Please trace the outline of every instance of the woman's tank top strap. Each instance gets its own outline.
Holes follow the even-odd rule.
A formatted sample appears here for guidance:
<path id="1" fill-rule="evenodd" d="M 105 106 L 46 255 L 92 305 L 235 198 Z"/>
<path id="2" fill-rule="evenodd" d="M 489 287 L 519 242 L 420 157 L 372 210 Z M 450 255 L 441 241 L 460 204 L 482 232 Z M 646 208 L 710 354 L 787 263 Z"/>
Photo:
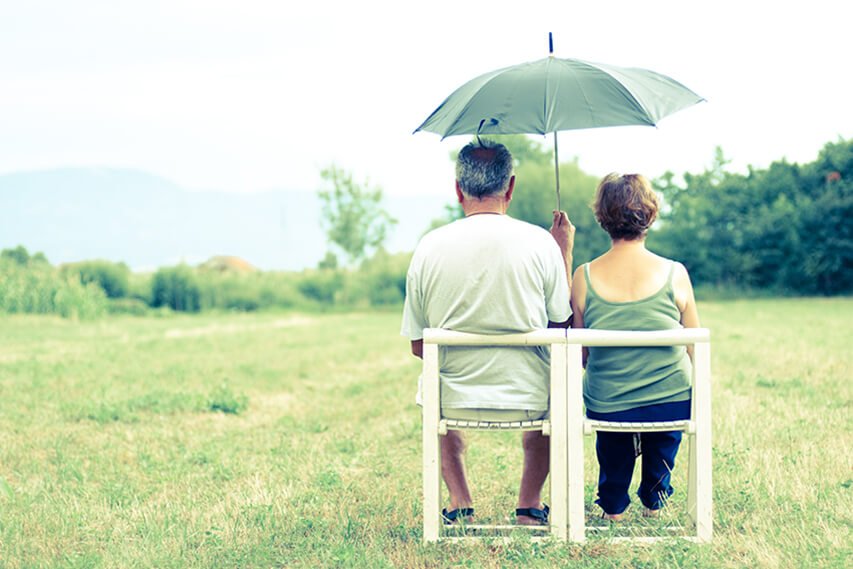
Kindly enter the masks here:
<path id="1" fill-rule="evenodd" d="M 600 298 L 595 292 L 591 282 L 590 271 L 590 262 L 583 264 L 586 287 L 586 293 L 587 297 L 591 296 L 595 298 Z"/>
<path id="2" fill-rule="evenodd" d="M 673 285 L 674 272 L 676 263 L 675 261 L 670 260 L 669 263 L 670 267 L 669 272 L 667 279 L 667 282 L 670 287 L 674 286 Z"/>

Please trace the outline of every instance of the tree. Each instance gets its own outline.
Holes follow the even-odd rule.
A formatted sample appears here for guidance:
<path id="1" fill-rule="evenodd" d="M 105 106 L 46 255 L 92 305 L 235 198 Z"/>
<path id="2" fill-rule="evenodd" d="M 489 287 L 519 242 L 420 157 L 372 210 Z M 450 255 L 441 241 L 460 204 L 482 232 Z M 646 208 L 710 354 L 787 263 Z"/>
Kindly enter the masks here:
<path id="1" fill-rule="evenodd" d="M 158 307 L 167 306 L 176 311 L 197 312 L 201 307 L 201 291 L 196 274 L 192 269 L 185 265 L 161 268 L 154 274 L 152 281 L 152 307 Z"/>
<path id="2" fill-rule="evenodd" d="M 339 249 L 351 263 L 358 263 L 367 257 L 370 253 L 383 245 L 389 230 L 397 221 L 382 208 L 383 193 L 380 187 L 370 187 L 368 181 L 361 185 L 355 182 L 351 174 L 332 164 L 321 172 L 321 176 L 328 187 L 320 190 L 318 194 L 322 203 L 322 216 L 321 223 L 331 244 Z"/>
<path id="3" fill-rule="evenodd" d="M 82 284 L 94 283 L 101 287 L 109 298 L 121 298 L 127 296 L 129 292 L 130 269 L 125 263 L 114 263 L 103 260 L 92 260 L 68 264 L 63 266 L 63 273 L 76 275 Z"/>
<path id="4" fill-rule="evenodd" d="M 815 162 L 800 166 L 783 160 L 772 163 L 767 169 L 750 168 L 747 175 L 726 172 L 723 154 L 718 148 L 711 168 L 700 174 L 685 174 L 683 184 L 676 184 L 671 173 L 654 182 L 666 199 L 660 230 L 651 232 L 649 244 L 665 255 L 679 260 L 686 265 L 695 283 L 807 293 L 838 294 L 849 293 L 853 287 L 853 231 L 849 222 L 853 210 L 853 140 L 826 144 Z"/>
<path id="5" fill-rule="evenodd" d="M 3 249 L 0 253 L 0 259 L 7 259 L 21 266 L 36 266 L 34 265 L 48 266 L 49 264 L 48 260 L 42 252 L 37 252 L 31 255 L 23 245 L 19 245 L 12 249 Z"/>

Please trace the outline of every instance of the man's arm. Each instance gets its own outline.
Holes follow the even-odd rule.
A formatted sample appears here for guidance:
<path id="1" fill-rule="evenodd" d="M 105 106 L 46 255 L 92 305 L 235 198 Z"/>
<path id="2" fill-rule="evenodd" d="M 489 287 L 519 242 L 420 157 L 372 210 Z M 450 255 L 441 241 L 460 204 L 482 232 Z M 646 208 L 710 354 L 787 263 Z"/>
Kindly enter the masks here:
<path id="1" fill-rule="evenodd" d="M 553 211 L 553 220 L 550 232 L 560 249 L 566 268 L 566 274 L 568 282 L 570 296 L 572 282 L 571 273 L 573 261 L 573 246 L 574 242 L 575 228 L 569 219 L 565 211 Z"/>
<path id="2" fill-rule="evenodd" d="M 416 340 L 411 340 L 411 350 L 413 355 L 419 358 L 423 358 L 423 339 L 418 339 Z"/>
<path id="3" fill-rule="evenodd" d="M 573 249 L 575 228 L 564 211 L 557 211 L 555 210 L 550 232 L 560 249 L 565 267 L 569 296 L 571 299 L 572 287 L 571 271 L 573 262 Z M 572 319 L 572 315 L 566 321 L 560 322 L 549 321 L 548 328 L 567 328 L 571 325 Z"/>

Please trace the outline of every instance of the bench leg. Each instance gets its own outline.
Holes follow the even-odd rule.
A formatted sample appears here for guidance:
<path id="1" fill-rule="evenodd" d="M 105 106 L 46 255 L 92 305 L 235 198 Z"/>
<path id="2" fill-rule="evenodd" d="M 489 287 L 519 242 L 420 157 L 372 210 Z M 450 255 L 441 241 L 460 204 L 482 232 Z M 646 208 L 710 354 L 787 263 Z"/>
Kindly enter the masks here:
<path id="1" fill-rule="evenodd" d="M 711 542 L 713 531 L 712 494 L 712 453 L 711 430 L 710 343 L 704 342 L 695 344 L 694 349 L 694 369 L 693 416 L 695 431 L 690 438 L 689 470 L 688 475 L 688 511 L 691 521 L 696 529 L 696 535 L 700 543 Z"/>
<path id="2" fill-rule="evenodd" d="M 580 345 L 571 345 L 567 346 L 568 393 L 567 397 L 568 439 L 568 537 L 571 542 L 585 542 L 584 495 L 584 454 L 582 374 L 582 349 Z"/>
<path id="3" fill-rule="evenodd" d="M 568 467 L 567 448 L 567 417 L 566 366 L 567 348 L 566 344 L 551 344 L 551 372 L 550 415 L 551 428 L 550 441 L 550 496 L 552 507 L 549 520 L 551 533 L 554 538 L 561 541 L 565 541 L 567 532 L 568 484 L 567 471 Z"/>
<path id="4" fill-rule="evenodd" d="M 439 541 L 440 491 L 440 452 L 438 428 L 440 416 L 439 401 L 438 346 L 434 344 L 423 344 L 423 372 L 422 387 L 423 419 L 422 423 L 423 433 L 423 538 L 426 543 Z"/>

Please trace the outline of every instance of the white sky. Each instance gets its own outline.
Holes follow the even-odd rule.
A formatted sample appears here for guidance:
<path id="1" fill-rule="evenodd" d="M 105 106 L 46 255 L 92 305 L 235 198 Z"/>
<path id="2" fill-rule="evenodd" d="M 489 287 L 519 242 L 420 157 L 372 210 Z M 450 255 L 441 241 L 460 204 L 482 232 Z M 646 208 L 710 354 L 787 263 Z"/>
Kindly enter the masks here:
<path id="1" fill-rule="evenodd" d="M 735 168 L 764 167 L 782 156 L 793 162 L 813 161 L 824 142 L 853 136 L 853 69 L 849 36 L 853 4 L 836 0 L 758 2 L 746 0 L 690 1 L 485 2 L 433 0 L 429 2 L 330 2 L 151 0 L 0 0 L 0 172 L 68 166 L 118 166 L 148 170 L 191 188 L 248 191 L 276 188 L 314 190 L 320 185 L 319 170 L 333 161 L 395 194 L 435 193 L 452 197 L 452 166 L 447 155 L 467 140 L 412 132 L 457 86 L 482 72 L 547 56 L 547 31 L 555 32 L 555 55 L 626 66 L 644 67 L 672 76 L 709 100 L 665 119 L 657 129 L 639 127 L 565 132 L 560 135 L 561 158 L 577 155 L 583 168 L 596 176 L 615 170 L 658 175 L 665 171 L 699 171 L 710 163 L 715 145 L 721 145 Z"/>

